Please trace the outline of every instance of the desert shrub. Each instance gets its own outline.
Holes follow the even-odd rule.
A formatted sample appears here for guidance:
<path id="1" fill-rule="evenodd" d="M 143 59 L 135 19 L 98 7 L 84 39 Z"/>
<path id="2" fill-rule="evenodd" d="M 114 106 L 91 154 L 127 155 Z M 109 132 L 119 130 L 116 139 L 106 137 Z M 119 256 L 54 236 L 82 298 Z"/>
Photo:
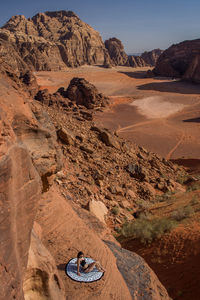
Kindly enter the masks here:
<path id="1" fill-rule="evenodd" d="M 187 190 L 188 192 L 198 190 L 200 189 L 200 183 L 198 182 L 197 182 L 193 184 L 188 187 Z"/>
<path id="2" fill-rule="evenodd" d="M 158 202 L 164 202 L 169 200 L 172 199 L 172 198 L 175 193 L 173 192 L 169 192 L 171 191 L 167 192 L 162 195 L 158 195 L 155 197 L 155 201 Z"/>
<path id="3" fill-rule="evenodd" d="M 114 215 L 118 215 L 119 213 L 119 208 L 120 207 L 116 206 L 112 208 L 112 212 Z"/>
<path id="4" fill-rule="evenodd" d="M 187 207 L 182 207 L 174 211 L 171 215 L 172 219 L 176 220 L 177 221 L 181 221 L 186 218 L 192 215 L 193 213 L 194 215 L 194 209 L 190 206 L 185 206 Z"/>
<path id="5" fill-rule="evenodd" d="M 154 240 L 161 237 L 164 233 L 168 232 L 173 228 L 176 226 L 176 222 L 173 220 L 165 218 L 163 219 L 154 219 L 150 220 L 146 218 L 140 218 L 133 222 L 124 224 L 121 231 L 122 236 L 126 237 L 139 239 L 142 243 L 150 243 Z"/>
<path id="6" fill-rule="evenodd" d="M 179 174 L 179 175 L 176 180 L 176 181 L 182 185 L 187 181 L 188 177 L 188 175 L 184 173 L 183 173 Z"/>
<path id="7" fill-rule="evenodd" d="M 142 199 L 138 199 L 134 202 L 136 202 L 136 204 L 139 208 L 140 209 L 144 210 L 148 210 L 152 207 L 152 203 L 151 203 L 148 201 L 146 201 Z"/>

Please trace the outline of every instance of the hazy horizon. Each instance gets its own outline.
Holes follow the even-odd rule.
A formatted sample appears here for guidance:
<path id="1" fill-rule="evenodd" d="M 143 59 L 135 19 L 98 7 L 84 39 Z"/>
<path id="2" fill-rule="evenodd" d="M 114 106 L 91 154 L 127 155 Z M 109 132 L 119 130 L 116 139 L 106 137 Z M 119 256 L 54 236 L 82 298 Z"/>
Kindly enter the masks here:
<path id="1" fill-rule="evenodd" d="M 91 0 L 85 0 L 84 2 L 80 0 L 70 0 L 66 3 L 64 0 L 50 1 L 45 0 L 41 1 L 37 0 L 31 3 L 24 0 L 20 0 L 16 2 L 13 0 L 8 0 L 1 4 L 0 19 L 0 26 L 2 26 L 14 15 L 23 15 L 27 18 L 31 17 L 39 12 L 62 10 L 71 10 L 77 14 L 81 20 L 87 23 L 100 33 L 104 41 L 105 40 L 112 37 L 118 37 L 122 42 L 128 54 L 139 53 L 157 48 L 164 49 L 168 48 L 172 44 L 187 40 L 195 39 L 199 38 L 200 26 L 199 13 L 200 3 L 196 0 L 187 1 L 173 0 L 168 0 L 168 3 L 163 3 L 159 0 L 153 0 L 147 4 L 145 0 L 128 0 L 120 1 L 116 0 L 114 4 L 107 0 L 103 0 L 99 3 L 95 3 Z"/>

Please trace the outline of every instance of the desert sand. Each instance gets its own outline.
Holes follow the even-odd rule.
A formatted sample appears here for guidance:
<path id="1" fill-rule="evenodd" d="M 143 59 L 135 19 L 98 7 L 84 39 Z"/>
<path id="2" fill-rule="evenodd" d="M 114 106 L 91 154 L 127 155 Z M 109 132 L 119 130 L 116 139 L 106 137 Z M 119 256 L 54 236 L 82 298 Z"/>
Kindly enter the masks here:
<path id="1" fill-rule="evenodd" d="M 74 77 L 83 77 L 95 85 L 101 92 L 110 97 L 110 107 L 105 109 L 104 113 L 97 113 L 95 121 L 101 125 L 116 131 L 119 135 L 136 143 L 168 159 L 182 159 L 183 164 L 189 158 L 200 159 L 200 142 L 199 138 L 200 118 L 200 86 L 194 84 L 167 78 L 145 78 L 146 68 L 117 67 L 110 69 L 106 69 L 96 66 L 83 66 L 76 69 L 71 69 L 65 72 L 35 72 L 38 82 L 42 88 L 48 88 L 50 92 L 55 92 L 61 86 L 67 87 L 70 81 Z"/>

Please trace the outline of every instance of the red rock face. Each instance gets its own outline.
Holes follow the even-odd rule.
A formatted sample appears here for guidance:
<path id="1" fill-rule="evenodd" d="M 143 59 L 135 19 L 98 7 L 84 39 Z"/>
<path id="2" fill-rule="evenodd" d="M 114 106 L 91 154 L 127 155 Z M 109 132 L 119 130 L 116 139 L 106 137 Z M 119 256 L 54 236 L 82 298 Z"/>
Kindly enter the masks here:
<path id="1" fill-rule="evenodd" d="M 40 193 L 40 179 L 33 165 L 27 150 L 18 145 L 15 145 L 10 147 L 5 155 L 0 159 L 0 244 L 0 250 L 1 256 L 0 263 L 1 299 L 23 299 L 22 285 L 23 277 L 26 267 L 28 256 L 28 251 L 30 243 L 30 237 L 34 219 L 37 208 L 37 203 Z"/>
<path id="2" fill-rule="evenodd" d="M 2 51 L 6 54 L 6 58 L 10 57 L 6 50 L 8 48 L 15 52 L 13 60 L 16 67 L 21 68 L 24 64 L 28 66 L 29 69 L 36 70 L 59 70 L 66 69 L 66 67 L 75 67 L 84 64 L 100 64 L 102 65 L 109 62 L 109 56 L 99 33 L 87 24 L 81 21 L 73 12 L 63 11 L 56 12 L 52 12 L 40 13 L 36 15 L 31 19 L 27 19 L 23 16 L 14 16 L 6 23 L 0 31 L 0 38 L 2 41 Z M 20 58 L 18 63 L 17 60 L 18 56 Z"/>
<path id="3" fill-rule="evenodd" d="M 199 54 L 200 48 L 200 39 L 197 40 L 185 41 L 181 43 L 172 46 L 162 53 L 157 62 L 154 72 L 156 75 L 176 77 L 181 77 L 189 79 L 189 78 L 193 80 L 192 78 L 194 77 L 194 81 L 199 75 L 197 75 L 198 71 L 198 69 L 197 64 L 198 66 L 197 58 L 194 58 Z M 188 72 L 186 76 L 185 73 L 187 72 L 188 69 Z"/>

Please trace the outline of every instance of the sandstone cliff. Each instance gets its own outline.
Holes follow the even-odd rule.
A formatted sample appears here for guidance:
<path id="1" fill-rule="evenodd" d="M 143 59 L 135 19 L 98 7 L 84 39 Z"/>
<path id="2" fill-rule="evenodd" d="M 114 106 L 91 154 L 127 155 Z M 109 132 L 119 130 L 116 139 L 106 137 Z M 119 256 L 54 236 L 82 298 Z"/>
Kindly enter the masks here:
<path id="1" fill-rule="evenodd" d="M 198 38 L 197 40 L 185 41 L 178 44 L 173 45 L 163 52 L 159 58 L 156 65 L 155 69 L 153 70 L 155 75 L 167 76 L 172 77 L 182 77 L 199 83 L 198 76 L 199 78 L 198 63 L 198 57 L 200 49 L 200 41 Z"/>
<path id="2" fill-rule="evenodd" d="M 12 17 L 2 28 L 0 31 L 1 47 L 0 49 L 3 53 L 6 60 L 10 62 L 10 56 L 17 70 L 17 67 L 20 71 L 26 64 L 29 69 L 36 70 L 59 70 L 66 69 L 66 67 L 75 67 L 84 64 L 98 64 L 103 65 L 109 63 L 109 56 L 99 33 L 90 26 L 79 19 L 77 15 L 70 11 L 59 11 L 57 12 L 52 12 L 40 13 L 31 18 L 27 19 L 22 15 Z M 8 52 L 9 49 L 11 53 Z"/>

